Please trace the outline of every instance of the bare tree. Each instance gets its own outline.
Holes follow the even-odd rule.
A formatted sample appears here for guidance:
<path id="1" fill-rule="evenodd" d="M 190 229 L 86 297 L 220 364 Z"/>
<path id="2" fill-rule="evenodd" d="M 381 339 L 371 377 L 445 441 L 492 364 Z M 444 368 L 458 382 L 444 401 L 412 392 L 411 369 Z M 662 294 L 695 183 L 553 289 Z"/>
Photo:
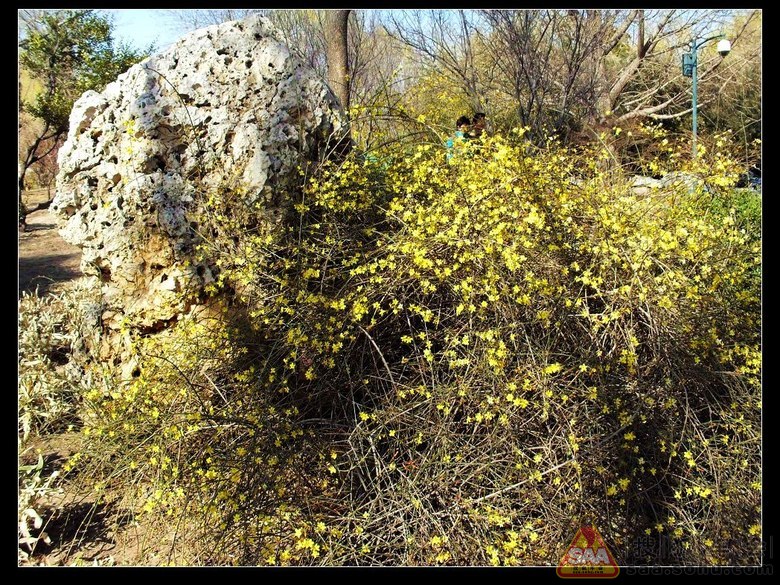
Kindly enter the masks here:
<path id="1" fill-rule="evenodd" d="M 679 56 L 694 33 L 702 35 L 718 30 L 734 13 L 727 11 L 676 10 L 485 10 L 481 11 L 451 11 L 407 12 L 391 18 L 394 35 L 414 50 L 419 59 L 430 63 L 448 73 L 455 87 L 465 92 L 475 109 L 497 101 L 513 112 L 498 112 L 509 123 L 530 126 L 534 135 L 542 138 L 550 129 L 566 135 L 580 126 L 590 132 L 615 124 L 643 118 L 662 119 L 678 118 L 690 113 L 690 85 L 680 72 Z M 714 53 L 707 53 L 700 61 L 699 79 L 703 88 L 715 88 L 707 83 L 709 77 L 714 79 L 723 59 Z M 703 96 L 701 103 L 714 99 L 714 95 Z M 738 31 L 732 42 L 738 43 Z"/>
<path id="2" fill-rule="evenodd" d="M 600 57 L 601 90 L 595 106 L 587 120 L 593 124 L 622 124 L 634 119 L 649 118 L 659 120 L 678 118 L 690 114 L 690 84 L 682 75 L 679 61 L 681 52 L 689 50 L 687 46 L 693 36 L 700 37 L 722 31 L 732 14 L 725 11 L 713 11 L 675 10 L 653 11 L 638 10 L 630 20 L 633 27 L 633 41 L 625 31 L 615 45 L 606 42 Z M 704 88 L 721 67 L 725 57 L 714 52 L 700 52 L 698 78 Z M 624 52 L 628 49 L 628 58 L 623 60 L 619 68 L 608 71 L 605 64 L 621 43 Z M 731 66 L 744 67 L 748 64 L 744 58 L 732 59 Z M 738 46 L 744 27 L 731 38 L 733 44 Z M 716 95 L 702 95 L 701 106 L 713 100 Z"/>
<path id="3" fill-rule="evenodd" d="M 413 49 L 421 60 L 434 64 L 450 75 L 453 81 L 466 94 L 474 110 L 483 110 L 486 84 L 482 70 L 476 64 L 475 58 L 476 52 L 475 43 L 478 33 L 478 27 L 474 20 L 479 16 L 473 11 L 458 10 L 454 11 L 432 10 L 430 11 L 405 11 L 397 16 L 393 14 L 390 18 L 392 35 Z"/>
<path id="4" fill-rule="evenodd" d="M 562 93 L 555 87 L 559 71 L 555 52 L 563 16 L 557 11 L 487 11 L 483 13 L 491 27 L 490 39 L 487 45 L 501 74 L 498 84 L 514 99 L 520 124 L 539 130 L 545 125 L 547 109 L 552 101 L 554 92 Z M 574 45 L 575 52 L 580 49 Z M 571 84 L 564 82 L 563 86 Z"/>

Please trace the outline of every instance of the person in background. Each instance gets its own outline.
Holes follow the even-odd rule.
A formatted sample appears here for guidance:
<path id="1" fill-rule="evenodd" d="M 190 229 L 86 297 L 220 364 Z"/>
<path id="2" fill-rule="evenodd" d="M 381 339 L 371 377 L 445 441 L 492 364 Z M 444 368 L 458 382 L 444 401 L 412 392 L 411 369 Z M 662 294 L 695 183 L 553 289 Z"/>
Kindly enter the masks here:
<path id="1" fill-rule="evenodd" d="M 478 112 L 474 115 L 470 133 L 470 138 L 479 138 L 486 130 L 486 116 L 483 112 Z"/>
<path id="2" fill-rule="evenodd" d="M 466 116 L 462 116 L 456 120 L 456 131 L 454 136 L 447 140 L 446 144 L 447 152 L 447 161 L 450 161 L 455 151 L 456 145 L 462 145 L 463 142 L 470 139 L 470 130 L 471 120 Z"/>

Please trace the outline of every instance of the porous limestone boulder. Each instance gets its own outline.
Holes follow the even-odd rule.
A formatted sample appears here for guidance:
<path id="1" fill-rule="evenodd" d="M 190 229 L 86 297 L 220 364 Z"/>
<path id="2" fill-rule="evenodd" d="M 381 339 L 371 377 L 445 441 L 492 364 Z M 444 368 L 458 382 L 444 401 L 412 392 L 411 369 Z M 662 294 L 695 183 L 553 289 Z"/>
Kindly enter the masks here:
<path id="1" fill-rule="evenodd" d="M 639 175 L 632 176 L 629 181 L 629 186 L 635 196 L 646 196 L 655 193 L 667 193 L 676 189 L 683 189 L 690 194 L 695 194 L 698 189 L 707 189 L 703 179 L 693 174 L 684 172 L 671 172 L 666 174 L 660 179 Z"/>
<path id="2" fill-rule="evenodd" d="M 162 52 L 130 68 L 101 93 L 87 91 L 73 106 L 67 140 L 59 152 L 57 190 L 52 206 L 60 223 L 60 232 L 67 241 L 82 248 L 82 270 L 102 280 L 103 324 L 116 330 L 123 319 L 131 326 L 152 331 L 163 327 L 188 310 L 192 298 L 179 294 L 184 290 L 200 290 L 214 277 L 210 261 L 194 262 L 194 250 L 204 229 L 195 220 L 205 192 L 218 193 L 221 185 L 239 185 L 247 204 L 261 202 L 262 221 L 276 222 L 286 208 L 288 187 L 300 182 L 299 167 L 315 163 L 346 130 L 346 121 L 333 94 L 311 69 L 299 62 L 279 39 L 272 25 L 265 19 L 257 16 L 193 31 Z"/>

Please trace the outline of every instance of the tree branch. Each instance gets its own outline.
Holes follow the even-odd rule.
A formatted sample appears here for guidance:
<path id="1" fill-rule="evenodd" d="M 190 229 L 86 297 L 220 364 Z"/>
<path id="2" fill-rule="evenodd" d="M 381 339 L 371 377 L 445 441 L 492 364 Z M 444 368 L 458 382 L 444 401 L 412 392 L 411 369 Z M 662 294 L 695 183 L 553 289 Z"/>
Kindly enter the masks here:
<path id="1" fill-rule="evenodd" d="M 693 108 L 692 107 L 682 111 L 672 114 L 649 114 L 648 117 L 658 120 L 663 120 L 679 118 L 692 112 Z M 712 102 L 714 100 L 710 99 L 698 103 L 697 108 Z"/>
<path id="2" fill-rule="evenodd" d="M 679 94 L 660 104 L 645 108 L 638 109 L 623 115 L 616 120 L 616 123 L 620 123 L 630 119 L 641 117 L 648 117 L 661 120 L 678 118 L 692 111 L 692 108 L 672 114 L 658 114 L 658 112 L 667 107 L 680 98 Z M 702 101 L 698 103 L 698 108 L 713 101 L 712 97 L 711 99 Z"/>
<path id="3" fill-rule="evenodd" d="M 634 21 L 640 11 L 635 9 L 630 13 L 622 27 L 606 42 L 603 52 L 603 55 L 607 55 L 614 50 L 630 26 Z"/>

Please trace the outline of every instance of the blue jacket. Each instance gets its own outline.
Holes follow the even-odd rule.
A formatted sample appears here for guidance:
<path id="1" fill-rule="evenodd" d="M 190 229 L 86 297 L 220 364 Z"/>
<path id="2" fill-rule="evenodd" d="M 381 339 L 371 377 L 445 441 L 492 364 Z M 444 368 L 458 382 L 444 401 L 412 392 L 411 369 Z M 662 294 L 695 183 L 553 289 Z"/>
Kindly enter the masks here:
<path id="1" fill-rule="evenodd" d="M 447 153 L 447 160 L 449 161 L 453 155 L 456 139 L 459 143 L 468 140 L 469 140 L 469 136 L 462 131 L 459 130 L 455 132 L 454 137 L 448 139 L 446 143 Z"/>

